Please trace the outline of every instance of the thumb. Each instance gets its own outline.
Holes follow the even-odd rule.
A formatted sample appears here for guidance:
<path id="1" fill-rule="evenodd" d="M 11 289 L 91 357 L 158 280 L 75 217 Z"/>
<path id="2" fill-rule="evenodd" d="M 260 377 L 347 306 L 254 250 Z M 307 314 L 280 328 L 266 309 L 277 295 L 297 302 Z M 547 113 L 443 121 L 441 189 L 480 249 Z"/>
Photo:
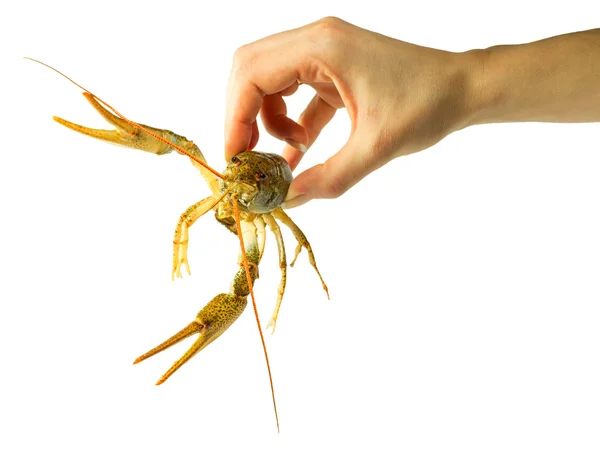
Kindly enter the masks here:
<path id="1" fill-rule="evenodd" d="M 284 203 L 283 208 L 291 208 L 299 206 L 313 199 L 335 198 L 339 197 L 368 174 L 374 169 L 368 162 L 374 160 L 370 153 L 359 147 L 358 138 L 354 133 L 343 148 L 324 163 L 316 165 L 299 174 L 292 182 Z"/>

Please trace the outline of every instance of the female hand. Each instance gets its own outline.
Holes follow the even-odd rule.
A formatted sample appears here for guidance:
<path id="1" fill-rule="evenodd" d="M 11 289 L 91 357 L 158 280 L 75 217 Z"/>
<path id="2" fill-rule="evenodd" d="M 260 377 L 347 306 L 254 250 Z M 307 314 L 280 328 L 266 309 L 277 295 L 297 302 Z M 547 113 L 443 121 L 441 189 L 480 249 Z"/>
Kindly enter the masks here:
<path id="1" fill-rule="evenodd" d="M 352 121 L 351 136 L 341 150 L 326 161 L 305 171 L 293 180 L 286 202 L 287 207 L 297 206 L 315 198 L 333 198 L 339 196 L 371 172 L 398 156 L 425 149 L 465 124 L 469 61 L 459 54 L 426 48 L 403 42 L 357 27 L 336 18 L 326 18 L 312 24 L 268 37 L 240 48 L 236 53 L 228 87 L 225 149 L 227 158 L 255 146 L 258 140 L 256 117 L 260 114 L 265 127 L 270 134 L 288 143 L 282 154 L 294 169 L 338 109 L 345 107 Z M 296 123 L 287 117 L 284 98 L 297 90 L 299 82 L 315 89 L 316 93 Z"/>
<path id="2" fill-rule="evenodd" d="M 259 136 L 256 121 L 259 111 L 268 133 L 288 143 L 282 154 L 294 169 L 338 109 L 345 107 L 352 121 L 350 137 L 340 150 L 324 163 L 310 168 L 295 178 L 290 187 L 285 206 L 294 207 L 313 199 L 338 197 L 367 175 L 396 157 L 428 148 L 452 132 L 474 124 L 515 121 L 587 122 L 600 120 L 600 29 L 562 35 L 526 44 L 455 53 L 418 46 L 362 29 L 336 18 L 325 18 L 306 26 L 271 36 L 240 48 L 235 55 L 228 88 L 225 134 L 225 150 L 227 158 L 256 145 Z M 317 93 L 296 122 L 287 117 L 284 98 L 297 90 L 299 82 L 313 87 Z"/>

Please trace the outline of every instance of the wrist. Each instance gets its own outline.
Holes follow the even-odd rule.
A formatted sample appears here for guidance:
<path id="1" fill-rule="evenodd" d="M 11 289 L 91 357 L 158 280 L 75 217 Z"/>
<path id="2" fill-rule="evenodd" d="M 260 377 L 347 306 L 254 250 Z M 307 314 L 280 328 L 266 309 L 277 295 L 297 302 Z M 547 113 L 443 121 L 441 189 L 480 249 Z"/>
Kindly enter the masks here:
<path id="1" fill-rule="evenodd" d="M 503 95 L 499 88 L 491 89 L 488 82 L 489 50 L 477 49 L 459 53 L 452 53 L 450 78 L 448 82 L 453 91 L 454 110 L 451 123 L 452 131 L 460 130 L 473 125 L 485 123 L 493 109 L 499 105 Z"/>
<path id="2" fill-rule="evenodd" d="M 465 108 L 462 128 L 470 126 L 492 122 L 496 122 L 498 109 L 502 107 L 507 98 L 502 77 L 496 68 L 495 57 L 492 49 L 474 49 L 459 54 L 461 59 L 465 77 Z"/>
<path id="3" fill-rule="evenodd" d="M 488 123 L 537 121 L 542 122 L 591 122 L 600 120 L 600 82 L 597 77 L 600 73 L 600 29 L 557 36 L 525 44 L 494 46 L 484 50 L 473 50 L 459 54 L 464 62 L 469 64 L 468 93 L 465 126 Z"/>

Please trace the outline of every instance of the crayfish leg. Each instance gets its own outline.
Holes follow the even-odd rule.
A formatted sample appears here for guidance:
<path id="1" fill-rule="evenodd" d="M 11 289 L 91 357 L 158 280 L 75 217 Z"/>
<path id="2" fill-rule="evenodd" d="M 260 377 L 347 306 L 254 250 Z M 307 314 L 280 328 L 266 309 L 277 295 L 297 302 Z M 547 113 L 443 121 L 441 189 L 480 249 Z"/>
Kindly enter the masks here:
<path id="1" fill-rule="evenodd" d="M 257 215 L 253 222 L 256 227 L 257 240 L 259 252 L 259 262 L 262 258 L 266 242 L 266 234 L 265 221 L 261 215 Z"/>
<path id="2" fill-rule="evenodd" d="M 291 265 L 292 267 L 302 247 L 306 248 L 309 256 L 309 261 L 317 273 L 329 300 L 329 295 L 328 288 L 317 266 L 314 254 L 311 246 L 305 235 L 301 230 L 285 212 L 281 208 L 277 208 L 271 214 L 290 229 L 298 242 L 298 245 L 296 249 L 296 256 Z"/>
<path id="3" fill-rule="evenodd" d="M 278 296 L 274 312 L 269 322 L 266 327 L 271 329 L 271 333 L 274 333 L 278 316 L 286 285 L 287 275 L 287 265 L 284 241 L 281 231 L 274 217 L 270 214 L 264 214 L 263 216 L 276 239 L 278 249 L 279 263 L 281 274 L 281 278 L 278 290 Z"/>
<path id="4" fill-rule="evenodd" d="M 216 206 L 219 200 L 215 195 L 211 196 L 199 201 L 188 208 L 181 215 L 176 227 L 173 242 L 173 256 L 172 281 L 176 276 L 182 279 L 181 266 L 185 264 L 188 274 L 191 274 L 187 254 L 189 239 L 188 229 L 194 224 L 194 222 L 207 212 Z"/>

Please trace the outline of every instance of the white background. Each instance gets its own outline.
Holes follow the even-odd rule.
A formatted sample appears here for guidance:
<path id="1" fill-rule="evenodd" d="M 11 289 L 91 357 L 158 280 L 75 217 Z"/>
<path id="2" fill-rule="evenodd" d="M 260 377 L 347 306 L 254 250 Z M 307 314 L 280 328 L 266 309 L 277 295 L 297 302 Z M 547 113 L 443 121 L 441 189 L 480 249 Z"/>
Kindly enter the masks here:
<path id="1" fill-rule="evenodd" d="M 134 367 L 134 358 L 187 324 L 214 295 L 226 290 L 236 268 L 237 239 L 208 216 L 191 229 L 191 276 L 173 283 L 170 279 L 172 233 L 180 212 L 209 193 L 195 169 L 182 156 L 161 157 L 119 148 L 72 133 L 52 121 L 52 114 L 96 127 L 107 127 L 71 83 L 21 56 L 32 56 L 54 65 L 135 120 L 193 137 L 215 168 L 223 169 L 224 93 L 233 53 L 239 45 L 331 15 L 409 42 L 456 51 L 530 41 L 566 32 L 598 27 L 599 2 L 574 0 L 553 6 L 541 1 L 466 2 L 330 2 L 322 0 L 286 2 L 110 2 L 13 2 L 3 10 L 2 49 L 0 192 L 0 463 L 201 462 L 406 462 L 410 463 L 595 462 L 600 461 L 600 324 L 599 125 L 511 124 L 474 127 L 452 135 L 426 152 L 395 160 L 337 200 L 317 201 L 289 212 L 309 237 L 332 296 L 328 302 L 304 253 L 291 271 L 276 335 L 267 336 L 281 421 L 281 435 L 276 433 L 265 366 L 252 313 L 248 309 L 229 331 L 159 388 L 154 383 L 187 346 L 178 346 Z M 270 236 L 256 289 L 263 325 L 273 309 L 279 276 L 275 243 Z M 300 165 L 298 172 L 332 155 L 344 142 L 350 125 L 342 111 Z M 312 94 L 303 88 L 290 102 L 290 114 L 297 116 Z M 263 132 L 257 149 L 279 152 L 283 145 Z M 286 233 L 289 255 L 293 252 L 291 233 Z"/>

